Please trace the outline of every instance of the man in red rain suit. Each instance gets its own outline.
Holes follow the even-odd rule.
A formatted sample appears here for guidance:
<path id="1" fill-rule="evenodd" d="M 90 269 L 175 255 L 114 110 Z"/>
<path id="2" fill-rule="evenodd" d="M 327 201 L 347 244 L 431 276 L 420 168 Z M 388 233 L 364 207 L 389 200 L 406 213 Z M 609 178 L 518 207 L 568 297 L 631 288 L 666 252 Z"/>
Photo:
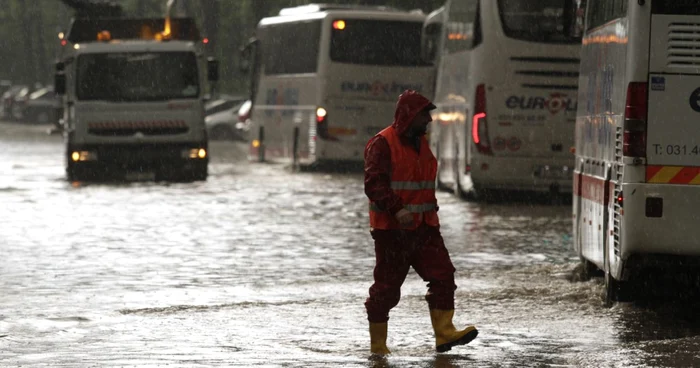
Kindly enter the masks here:
<path id="1" fill-rule="evenodd" d="M 376 265 L 374 269 L 374 283 L 370 288 L 365 305 L 370 326 L 371 350 L 373 354 L 383 355 L 391 353 L 386 345 L 389 311 L 399 303 L 400 289 L 411 266 L 428 284 L 428 292 L 426 296 L 436 340 L 437 352 L 449 351 L 453 346 L 467 344 L 477 336 L 478 332 L 473 325 L 461 330 L 456 329 L 452 321 L 454 313 L 455 270 L 439 230 L 438 209 L 435 193 L 437 162 L 425 137 L 428 125 L 432 120 L 430 111 L 436 107 L 426 98 L 414 91 L 408 90 L 399 96 L 393 124 L 380 132 L 368 142 L 365 151 L 365 192 L 370 201 L 370 231 L 375 243 Z"/>

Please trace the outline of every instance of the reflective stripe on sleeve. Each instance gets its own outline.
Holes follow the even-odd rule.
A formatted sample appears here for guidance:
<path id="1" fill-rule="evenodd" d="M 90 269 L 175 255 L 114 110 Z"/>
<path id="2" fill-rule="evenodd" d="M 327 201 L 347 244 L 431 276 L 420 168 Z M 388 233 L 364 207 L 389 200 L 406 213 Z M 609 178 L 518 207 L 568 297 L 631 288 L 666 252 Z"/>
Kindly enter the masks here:
<path id="1" fill-rule="evenodd" d="M 435 181 L 391 181 L 391 188 L 394 190 L 418 190 L 435 189 Z"/>
<path id="2" fill-rule="evenodd" d="M 436 209 L 437 205 L 433 203 L 427 204 L 412 204 L 404 205 L 403 208 L 412 213 L 419 213 L 428 212 Z M 386 212 L 380 209 L 375 203 L 370 203 L 370 210 L 377 212 Z"/>

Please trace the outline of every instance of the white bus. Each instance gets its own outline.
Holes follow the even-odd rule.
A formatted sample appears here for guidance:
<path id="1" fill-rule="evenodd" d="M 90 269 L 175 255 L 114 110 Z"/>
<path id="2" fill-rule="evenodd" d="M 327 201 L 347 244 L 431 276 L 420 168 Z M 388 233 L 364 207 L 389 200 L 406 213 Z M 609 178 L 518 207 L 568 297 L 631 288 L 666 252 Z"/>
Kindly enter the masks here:
<path id="1" fill-rule="evenodd" d="M 574 27 L 574 0 L 448 0 L 444 7 L 427 16 L 423 40 L 424 59 L 438 64 L 434 117 L 430 137 L 431 146 L 439 161 L 438 186 L 453 188 L 456 193 L 475 192 L 479 198 L 488 197 L 497 190 L 571 193 L 574 135 L 579 59 L 581 40 L 570 33 Z"/>
<path id="2" fill-rule="evenodd" d="M 700 117 L 700 0 L 588 0 L 582 54 L 580 85 L 576 129 L 576 159 L 573 207 L 575 248 L 588 271 L 597 268 L 604 271 L 606 283 L 606 298 L 608 302 L 629 298 L 632 282 L 652 270 L 681 264 L 688 264 L 700 254 L 700 230 L 697 209 L 700 205 L 700 129 L 697 124 Z"/>
<path id="3" fill-rule="evenodd" d="M 434 79 L 434 67 L 423 62 L 420 54 L 422 25 L 426 15 L 420 12 L 410 12 L 374 7 L 356 7 L 337 5 L 309 5 L 282 10 L 278 16 L 262 19 L 258 25 L 255 41 L 248 46 L 246 56 L 253 66 L 251 87 L 253 106 L 250 128 L 250 159 L 261 161 L 293 162 L 302 166 L 330 163 L 344 163 L 361 166 L 363 162 L 363 151 L 368 140 L 392 122 L 397 98 L 405 89 L 414 89 L 431 98 Z"/>

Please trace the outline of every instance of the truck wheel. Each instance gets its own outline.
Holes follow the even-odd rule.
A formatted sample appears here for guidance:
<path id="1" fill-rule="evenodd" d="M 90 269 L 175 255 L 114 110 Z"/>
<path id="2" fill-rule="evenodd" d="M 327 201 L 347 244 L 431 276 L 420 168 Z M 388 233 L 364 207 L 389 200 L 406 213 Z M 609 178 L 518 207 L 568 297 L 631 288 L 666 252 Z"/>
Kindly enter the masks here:
<path id="1" fill-rule="evenodd" d="M 76 168 L 73 165 L 69 164 L 66 168 L 66 177 L 69 182 L 81 181 L 78 179 L 80 179 L 76 172 Z"/>
<path id="2" fill-rule="evenodd" d="M 191 176 L 194 182 L 195 181 L 206 181 L 206 180 L 208 176 L 208 168 L 205 164 L 205 166 L 198 168 L 194 169 Z"/>

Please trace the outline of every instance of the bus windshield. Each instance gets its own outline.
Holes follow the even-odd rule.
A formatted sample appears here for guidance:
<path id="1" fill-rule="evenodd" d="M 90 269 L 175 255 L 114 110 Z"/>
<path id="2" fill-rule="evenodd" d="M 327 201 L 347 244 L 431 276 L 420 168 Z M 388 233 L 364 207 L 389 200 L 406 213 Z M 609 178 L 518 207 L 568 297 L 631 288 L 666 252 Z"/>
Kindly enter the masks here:
<path id="1" fill-rule="evenodd" d="M 76 92 L 78 100 L 133 101 L 153 101 L 175 99 L 191 99 L 199 96 L 198 73 L 196 57 L 193 52 L 150 52 L 148 53 L 102 53 L 86 54 L 78 56 L 77 67 Z"/>
<path id="2" fill-rule="evenodd" d="M 511 38 L 535 42 L 552 43 L 580 43 L 582 38 L 571 36 L 570 31 L 573 20 L 573 9 L 568 8 L 574 6 L 572 0 L 498 0 L 499 10 L 505 34 Z"/>
<path id="3" fill-rule="evenodd" d="M 332 22 L 333 26 L 331 38 L 330 55 L 332 61 L 343 63 L 366 65 L 389 66 L 409 66 L 428 65 L 421 59 L 421 44 L 422 22 L 376 20 L 344 19 L 337 19 Z"/>
<path id="4" fill-rule="evenodd" d="M 688 15 L 700 15 L 700 0 L 685 0 L 681 1 L 677 0 L 654 0 L 652 3 L 652 12 L 656 14 Z"/>

